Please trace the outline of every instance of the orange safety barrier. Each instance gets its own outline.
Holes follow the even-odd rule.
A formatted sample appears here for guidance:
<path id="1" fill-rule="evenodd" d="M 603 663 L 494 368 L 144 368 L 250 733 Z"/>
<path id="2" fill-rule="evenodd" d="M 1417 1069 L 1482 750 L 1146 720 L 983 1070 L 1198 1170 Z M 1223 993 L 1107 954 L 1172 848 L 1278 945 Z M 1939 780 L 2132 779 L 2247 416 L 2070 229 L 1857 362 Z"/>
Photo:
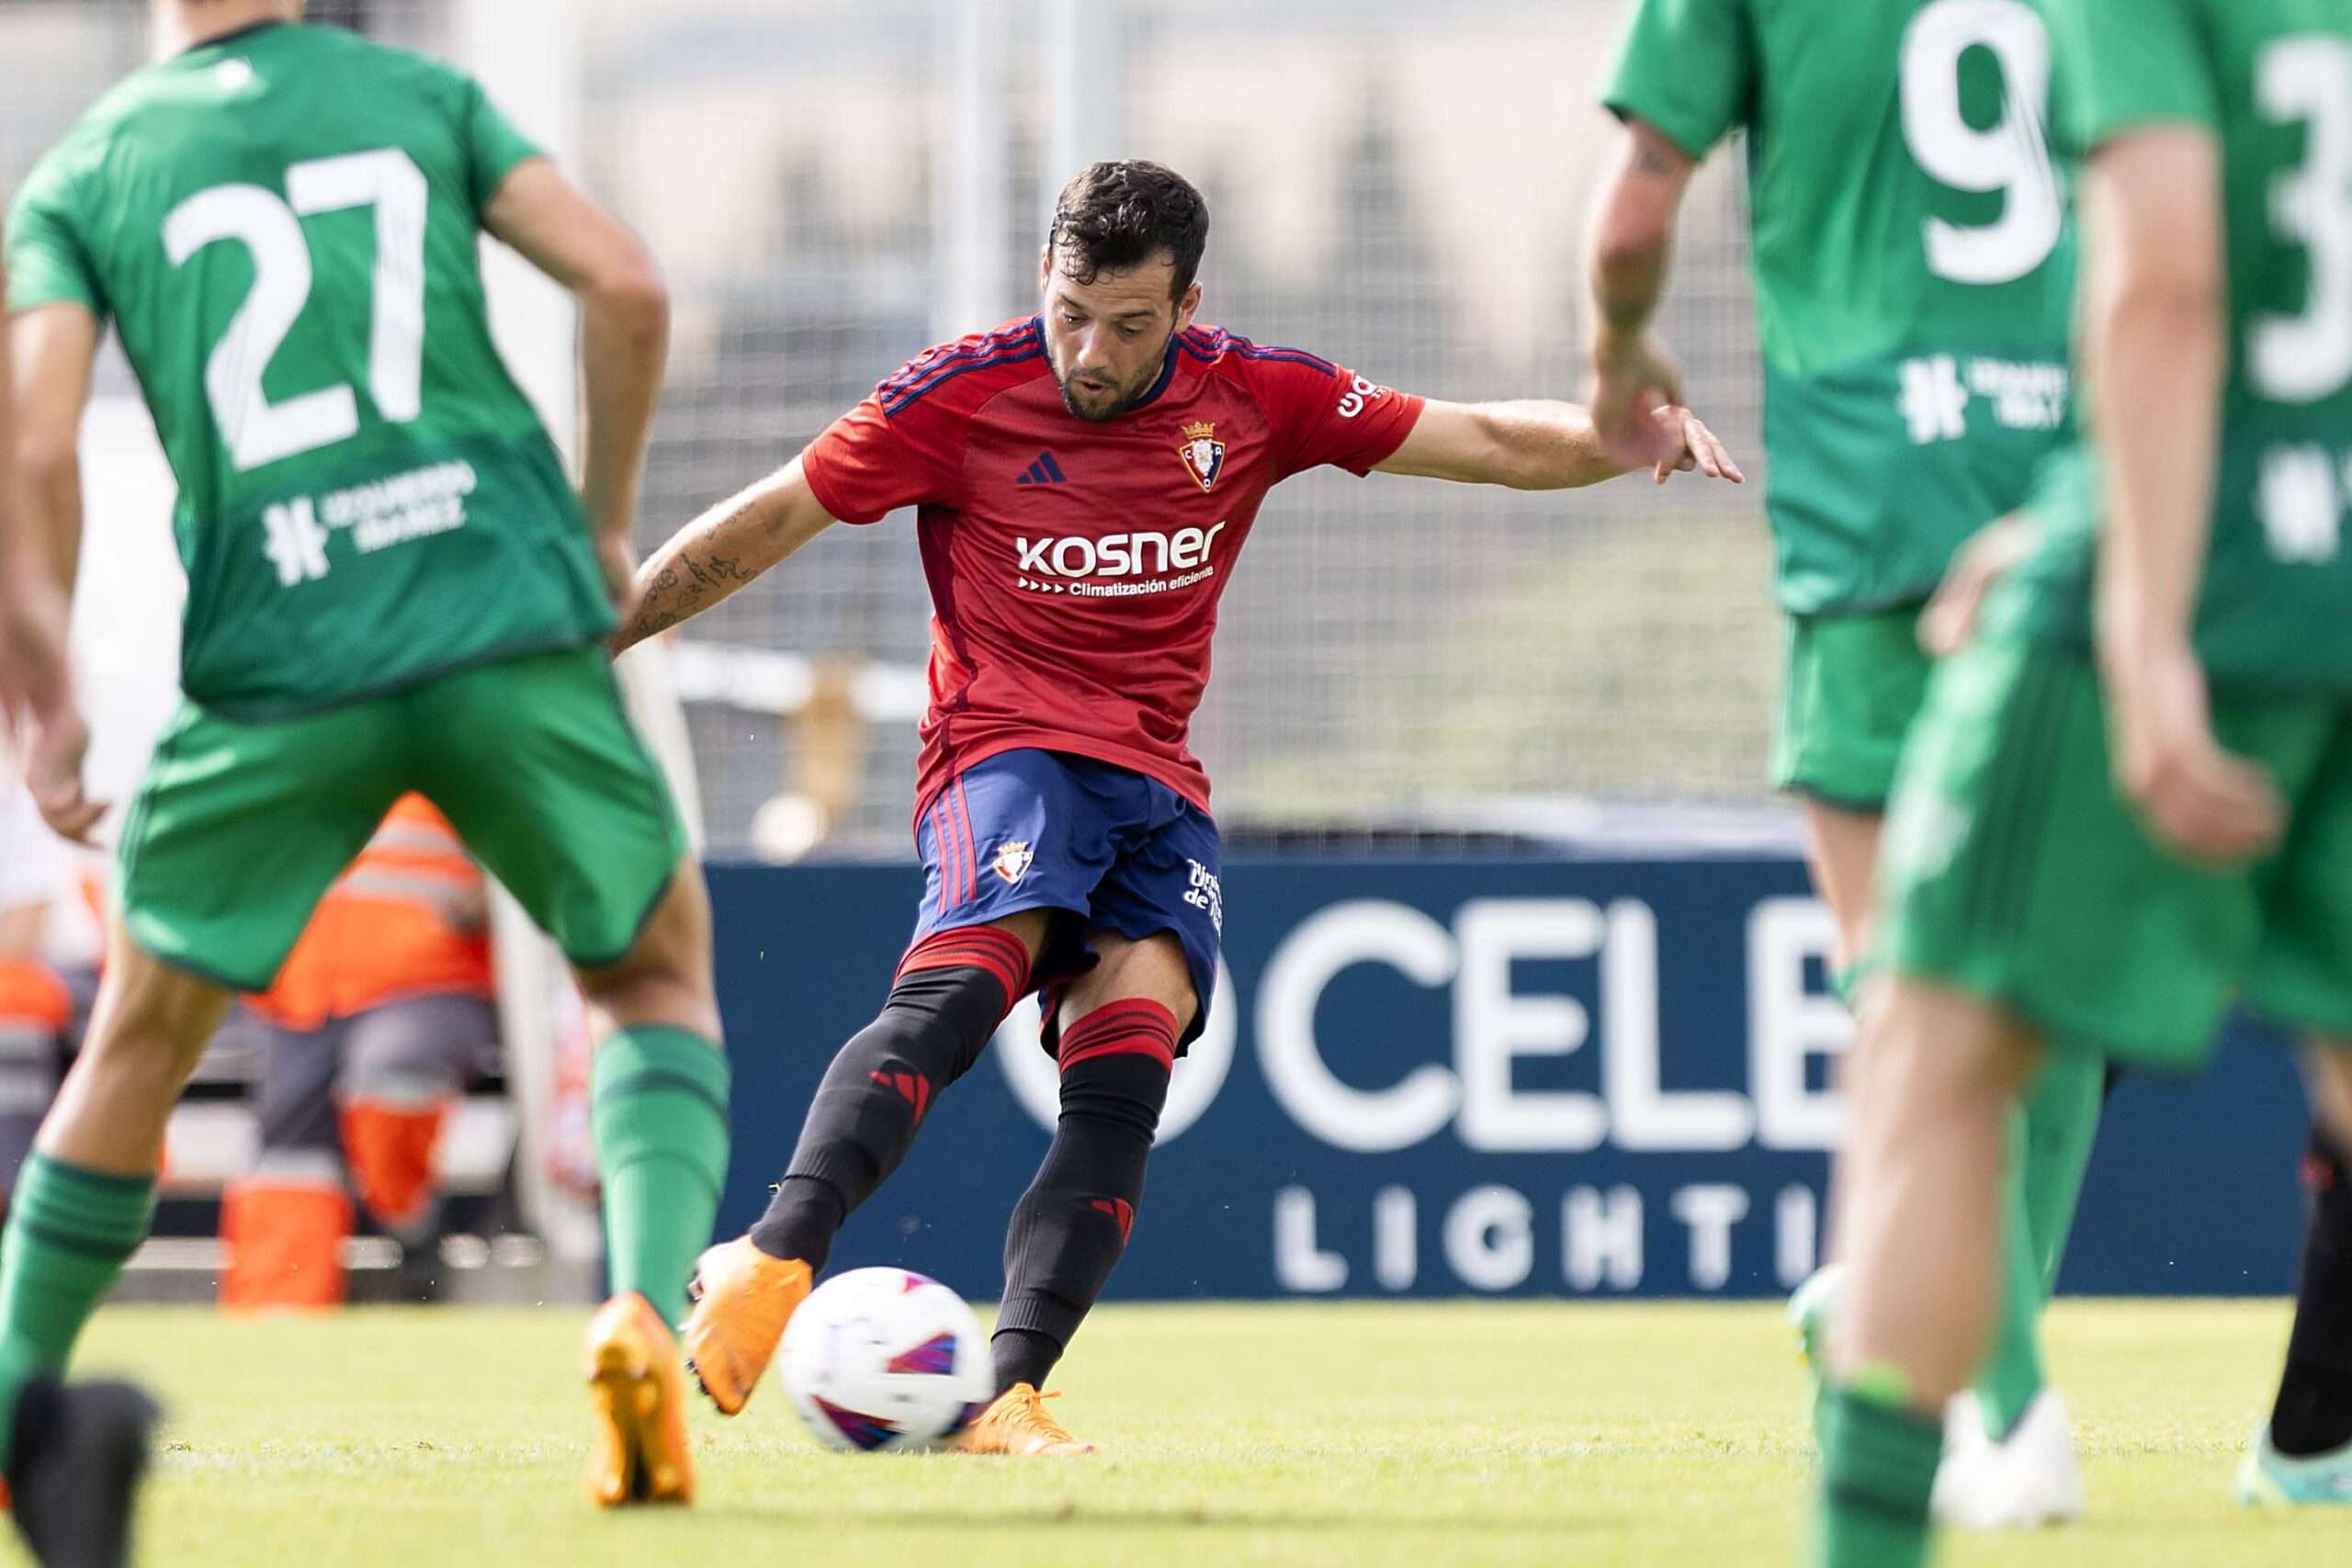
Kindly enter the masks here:
<path id="1" fill-rule="evenodd" d="M 273 1177 L 266 1174 L 239 1179 L 223 1192 L 220 1233 L 229 1256 L 219 1283 L 220 1305 L 234 1310 L 328 1309 L 343 1304 L 347 1283 L 341 1259 L 342 1244 L 351 1234 L 356 1212 L 339 1182 L 303 1176 Z"/>

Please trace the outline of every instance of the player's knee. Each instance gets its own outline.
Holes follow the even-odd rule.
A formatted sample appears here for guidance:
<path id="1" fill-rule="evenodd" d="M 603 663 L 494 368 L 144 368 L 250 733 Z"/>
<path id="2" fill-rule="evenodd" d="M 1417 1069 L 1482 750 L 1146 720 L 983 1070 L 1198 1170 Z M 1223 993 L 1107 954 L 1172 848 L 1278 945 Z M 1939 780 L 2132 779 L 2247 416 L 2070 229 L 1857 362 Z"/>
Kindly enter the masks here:
<path id="1" fill-rule="evenodd" d="M 1064 991 L 1059 1023 L 1065 1034 L 1081 1025 L 1089 1016 L 1122 1001 L 1140 999 L 1158 1003 L 1173 1017 L 1177 1039 L 1184 1037 L 1199 1011 L 1200 1002 L 1188 958 L 1179 939 L 1164 931 L 1138 942 L 1109 931 L 1091 931 L 1087 941 L 1102 956 L 1096 967 L 1070 983 Z"/>
<path id="2" fill-rule="evenodd" d="M 1988 1111 L 2003 1110 L 2020 1094 L 2039 1058 L 2038 1043 L 1996 1004 L 1898 977 L 1885 985 L 1867 1013 L 1855 1047 L 1848 1085 L 1858 1105 L 1885 1124 L 1917 1115 L 1946 1114 L 1976 1106 Z"/>
<path id="3" fill-rule="evenodd" d="M 911 1066 L 936 1063 L 944 1046 L 949 1080 L 967 1071 L 977 1061 L 1010 1007 L 1003 976 L 979 965 L 958 966 L 904 971 L 896 981 L 870 1032 L 871 1042 Z"/>
<path id="4" fill-rule="evenodd" d="M 610 971 L 580 974 L 579 980 L 583 996 L 617 1031 L 642 1026 L 666 1026 L 683 1029 L 718 1042 L 719 1025 L 715 995 L 707 982 L 662 968 L 650 967 L 624 973 Z"/>

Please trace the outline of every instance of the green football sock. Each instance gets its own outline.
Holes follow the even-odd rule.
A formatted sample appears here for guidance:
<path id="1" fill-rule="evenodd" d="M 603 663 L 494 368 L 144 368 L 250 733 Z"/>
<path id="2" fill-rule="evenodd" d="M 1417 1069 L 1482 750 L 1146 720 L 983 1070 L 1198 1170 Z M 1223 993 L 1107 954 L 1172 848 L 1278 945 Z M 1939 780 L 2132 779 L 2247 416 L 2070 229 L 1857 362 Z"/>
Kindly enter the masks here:
<path id="1" fill-rule="evenodd" d="M 154 1208 L 155 1180 L 152 1175 L 128 1176 L 95 1171 L 35 1152 L 26 1161 L 16 1186 L 0 1249 L 0 1467 L 7 1462 L 17 1394 L 32 1377 L 62 1373 L 80 1331 L 149 1231 Z"/>
<path id="2" fill-rule="evenodd" d="M 1975 1387 L 1988 1436 L 1998 1442 L 2012 1430 L 2046 1382 L 2038 1340 L 2040 1316 L 2055 1280 L 2097 1127 L 2103 1087 L 2104 1065 L 2088 1052 L 2052 1052 L 2020 1111 L 2012 1114 L 2004 1199 L 2003 1302 L 1995 1341 Z"/>
<path id="3" fill-rule="evenodd" d="M 673 1027 L 642 1027 L 617 1032 L 597 1050 L 593 1067 L 594 1129 L 600 1167 L 609 1276 L 614 1292 L 638 1291 L 673 1324 L 682 1320 L 686 1308 L 685 1289 L 695 1257 L 708 1242 L 728 1167 L 729 1067 L 722 1051 L 702 1036 Z"/>
<path id="4" fill-rule="evenodd" d="M 1940 1425 L 1931 1417 L 1849 1386 L 1828 1388 L 1816 1407 L 1822 1472 L 1810 1560 L 1814 1568 L 1919 1568 L 1926 1561 L 1929 1541 L 1929 1502 L 1941 1450 Z"/>
<path id="5" fill-rule="evenodd" d="M 2038 1338 L 2038 1322 L 2044 1298 L 2041 1274 L 2034 1250 L 2024 1200 L 2020 1154 L 2025 1139 L 2023 1112 L 2012 1112 L 2008 1157 L 2003 1181 L 2001 1303 L 1994 1340 L 1975 1386 L 1987 1435 L 1996 1442 L 2007 1435 L 2045 1384 Z"/>
<path id="6" fill-rule="evenodd" d="M 2022 1201 L 2045 1298 L 2052 1292 L 2078 1202 L 2104 1103 L 2106 1063 L 2089 1051 L 2052 1050 L 2024 1105 L 2024 1156 L 2021 1163 Z"/>

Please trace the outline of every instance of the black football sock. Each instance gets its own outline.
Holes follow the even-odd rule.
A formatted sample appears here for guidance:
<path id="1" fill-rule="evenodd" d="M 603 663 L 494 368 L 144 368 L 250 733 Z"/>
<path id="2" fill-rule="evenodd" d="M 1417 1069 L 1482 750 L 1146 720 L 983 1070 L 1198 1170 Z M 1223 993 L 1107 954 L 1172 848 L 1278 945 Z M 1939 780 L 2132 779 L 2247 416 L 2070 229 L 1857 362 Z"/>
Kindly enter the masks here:
<path id="1" fill-rule="evenodd" d="M 1142 1195 L 1146 1168 L 1169 1086 L 1178 1032 L 1172 1014 L 1156 1002 L 1135 998 L 1112 1003 L 1086 1016 L 1060 1035 L 1060 1112 L 1053 1143 L 1032 1185 L 1015 1209 L 1006 1241 L 1004 1297 L 991 1343 L 998 1393 L 1019 1383 L 1042 1384 L 1102 1289 L 1126 1242 Z"/>
<path id="2" fill-rule="evenodd" d="M 1023 1382 L 1040 1388 L 1065 1351 L 1063 1342 L 1037 1330 L 1000 1327 L 993 1332 L 990 1347 L 998 1393 Z"/>
<path id="3" fill-rule="evenodd" d="M 764 1214 L 750 1229 L 753 1244 L 772 1257 L 800 1259 L 820 1271 L 841 1224 L 899 1166 L 934 1099 L 972 1066 L 1012 1003 L 1026 989 L 1029 958 L 1025 945 L 1003 930 L 983 926 L 935 933 L 909 952 L 880 1016 L 847 1043 L 831 1064 L 809 1107 L 795 1153 Z"/>
<path id="4" fill-rule="evenodd" d="M 2295 1314 L 2281 1384 L 2271 1419 L 2271 1440 L 2283 1454 L 2301 1458 L 2329 1452 L 2352 1442 L 2352 1176 L 2325 1134 L 2315 1128 L 2303 1170 L 2312 1199 Z"/>

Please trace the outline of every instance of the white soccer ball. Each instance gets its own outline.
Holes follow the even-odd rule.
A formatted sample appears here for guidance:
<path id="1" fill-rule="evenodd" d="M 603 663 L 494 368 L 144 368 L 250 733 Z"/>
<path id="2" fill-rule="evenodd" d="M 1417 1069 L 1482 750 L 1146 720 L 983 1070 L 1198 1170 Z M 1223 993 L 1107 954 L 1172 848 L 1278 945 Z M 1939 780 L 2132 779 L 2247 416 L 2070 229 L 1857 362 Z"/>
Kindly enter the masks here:
<path id="1" fill-rule="evenodd" d="M 849 1271 L 822 1283 L 795 1310 L 781 1343 L 780 1370 L 793 1404 L 817 1439 L 830 1448 L 865 1450 L 921 1449 L 942 1441 L 960 1431 L 989 1401 L 993 1381 L 988 1348 L 972 1310 L 953 1290 L 924 1276 L 897 1268 L 869 1268 Z"/>

